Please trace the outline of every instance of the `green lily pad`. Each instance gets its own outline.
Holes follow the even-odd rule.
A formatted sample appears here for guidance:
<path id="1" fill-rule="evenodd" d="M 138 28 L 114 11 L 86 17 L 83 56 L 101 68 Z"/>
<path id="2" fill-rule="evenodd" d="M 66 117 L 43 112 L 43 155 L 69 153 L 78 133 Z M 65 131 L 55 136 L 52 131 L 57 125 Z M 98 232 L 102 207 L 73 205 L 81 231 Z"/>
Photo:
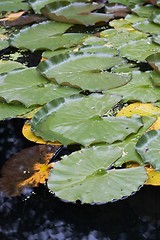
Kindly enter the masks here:
<path id="1" fill-rule="evenodd" d="M 8 0 L 1 0 L 0 3 L 0 12 L 4 11 L 8 12 L 9 11 L 16 12 L 20 10 L 28 10 L 29 8 L 29 6 L 27 2 L 22 0 L 16 0 L 12 1 Z"/>
<path id="2" fill-rule="evenodd" d="M 136 5 L 134 6 L 136 7 L 132 8 L 132 12 L 136 13 L 139 17 L 149 18 L 157 8 L 154 6 L 150 4 L 144 6 L 142 5 Z"/>
<path id="3" fill-rule="evenodd" d="M 125 17 L 125 21 L 126 20 L 131 23 L 134 24 L 132 23 L 142 22 L 148 19 L 149 18 L 140 17 L 136 14 L 132 13 L 133 14 L 129 14 Z"/>
<path id="4" fill-rule="evenodd" d="M 152 38 L 154 42 L 160 45 L 160 34 L 156 34 L 158 35 L 154 35 Z"/>
<path id="5" fill-rule="evenodd" d="M 119 51 L 121 56 L 128 58 L 130 60 L 132 60 L 140 62 L 145 62 L 145 60 L 148 56 L 152 54 L 160 51 L 160 46 L 152 42 L 151 38 L 144 38 L 146 39 L 142 39 L 128 42 L 129 43 L 124 44 L 118 48 Z M 136 52 L 135 50 L 136 48 Z"/>
<path id="6" fill-rule="evenodd" d="M 152 71 L 150 75 L 154 86 L 156 87 L 160 87 L 160 73 L 156 71 Z"/>
<path id="7" fill-rule="evenodd" d="M 119 3 L 123 5 L 125 5 L 129 7 L 132 7 L 137 4 L 144 3 L 144 1 L 142 0 L 129 0 L 131 1 L 125 0 L 109 0 L 109 3 Z"/>
<path id="8" fill-rule="evenodd" d="M 160 171 L 160 167 L 159 150 L 160 134 L 160 130 L 151 130 L 153 131 L 149 131 L 143 135 L 137 143 L 136 145 L 136 149 L 138 153 L 139 153 L 143 160 L 145 164 L 151 164 L 154 168 L 155 170 Z"/>
<path id="9" fill-rule="evenodd" d="M 40 63 L 37 69 L 47 78 L 51 80 L 55 81 L 59 84 L 63 85 L 67 85 L 75 87 L 79 87 L 85 90 L 105 90 L 118 87 L 125 84 L 129 81 L 131 77 L 125 74 L 116 74 L 106 71 L 111 67 L 123 61 L 121 58 L 113 56 L 109 54 L 99 53 L 91 54 L 93 53 L 78 53 L 76 54 L 66 54 L 55 56 L 50 59 Z"/>
<path id="10" fill-rule="evenodd" d="M 98 22 L 107 21 L 108 21 L 113 18 L 113 14 L 106 14 L 98 13 L 94 12 L 94 11 L 103 7 L 104 5 L 102 4 L 94 3 L 87 3 L 75 2 L 71 3 L 68 1 L 58 1 L 45 5 L 45 7 L 41 9 L 42 14 L 48 17 L 49 19 L 61 22 L 73 23 L 74 24 L 93 25 Z"/>
<path id="11" fill-rule="evenodd" d="M 155 24 L 159 24 L 160 26 L 160 9 L 158 9 L 154 11 L 150 18 L 150 21 L 154 22 Z"/>
<path id="12" fill-rule="evenodd" d="M 32 123 L 32 129 L 37 136 L 41 136 L 45 140 L 49 140 L 53 141 L 57 140 L 66 145 L 74 143 L 78 143 L 82 145 L 87 146 L 96 143 L 103 142 L 112 143 L 118 140 L 122 141 L 130 134 L 137 131 L 142 125 L 141 118 L 137 117 L 136 118 L 116 117 L 104 117 L 104 114 L 114 106 L 121 98 L 118 96 L 96 94 L 83 98 L 76 97 L 72 97 L 65 99 L 58 99 L 51 102 L 45 105 L 34 117 Z"/>
<path id="13" fill-rule="evenodd" d="M 10 39 L 10 44 L 15 47 L 20 48 L 26 48 L 32 50 L 30 51 L 34 51 L 37 49 L 48 49 L 52 50 L 58 48 L 60 44 L 55 43 L 57 35 L 59 35 L 63 34 L 66 30 L 72 26 L 71 24 L 54 22 L 52 21 L 46 21 L 41 23 L 32 25 L 31 27 L 25 27 L 19 31 L 13 34 Z M 57 47 L 53 45 L 55 44 L 58 46 Z M 60 47 L 62 47 L 61 44 Z"/>
<path id="14" fill-rule="evenodd" d="M 159 25 L 148 21 L 149 20 L 144 20 L 146 21 L 136 23 L 134 24 L 133 25 L 134 28 L 145 33 L 155 34 L 159 34 Z"/>
<path id="15" fill-rule="evenodd" d="M 107 44 L 111 47 L 115 48 L 123 46 L 123 44 L 128 43 L 131 41 L 144 39 L 145 37 L 146 39 L 147 35 L 138 31 L 131 31 L 125 30 L 121 31 L 113 29 L 107 29 L 109 30 L 105 30 L 100 33 L 100 36 L 105 38 L 106 42 L 106 46 Z"/>
<path id="16" fill-rule="evenodd" d="M 143 185 L 147 178 L 147 175 L 145 171 L 143 166 L 141 167 L 126 169 L 111 169 L 114 163 L 122 154 L 121 150 L 119 148 L 108 146 L 101 146 L 97 147 L 93 147 L 88 149 L 83 149 L 68 156 L 63 157 L 63 159 L 59 162 L 55 163 L 54 168 L 51 173 L 48 181 L 48 185 L 49 189 L 55 193 L 55 195 L 64 200 L 74 202 L 79 199 L 82 203 L 105 203 L 110 202 L 121 199 L 130 195 L 137 191 L 139 187 Z"/>
<path id="17" fill-rule="evenodd" d="M 10 102 L 17 101 L 22 103 L 27 107 L 28 107 L 32 105 L 43 105 L 48 102 L 52 100 L 61 96 L 69 96 L 73 94 L 78 93 L 79 92 L 75 89 L 64 87 L 59 87 L 53 84 L 49 83 L 47 79 L 46 79 L 42 76 L 36 71 L 36 68 L 29 68 L 25 69 L 17 70 L 11 72 L 6 75 L 1 75 L 0 78 L 0 97 L 4 99 L 8 103 L 12 103 Z"/>
<path id="18" fill-rule="evenodd" d="M 127 162 L 135 162 L 141 165 L 145 164 L 144 163 L 141 157 L 137 152 L 135 149 L 137 142 L 140 138 L 149 128 L 156 120 L 156 118 L 154 117 L 144 116 L 146 117 L 142 117 L 143 125 L 144 123 L 143 127 L 140 128 L 138 132 L 129 136 L 123 141 L 122 142 L 113 144 L 116 147 L 118 147 L 123 150 L 123 153 L 121 157 L 116 161 L 114 165 L 117 167 L 122 165 Z"/>
<path id="19" fill-rule="evenodd" d="M 15 69 L 27 68 L 25 66 L 25 65 L 22 64 L 15 61 L 0 60 L 0 74 L 5 73 L 7 73 Z"/>
<path id="20" fill-rule="evenodd" d="M 153 69 L 160 73 L 160 52 L 153 54 L 147 57 L 146 60 L 151 66 Z"/>
<path id="21" fill-rule="evenodd" d="M 2 41 L 0 38 L 0 50 L 1 50 L 8 47 L 9 45 L 8 40 L 3 39 Z"/>
<path id="22" fill-rule="evenodd" d="M 26 107 L 22 104 L 9 104 L 4 102 L 0 102 L 0 120 L 3 120 L 9 118 L 13 118 L 18 116 L 29 112 L 33 110 L 33 107 L 28 108 Z"/>
<path id="23" fill-rule="evenodd" d="M 151 102 L 156 102 L 160 100 L 160 90 L 158 87 L 154 87 L 152 84 L 150 77 L 150 72 L 146 72 L 134 71 L 132 74 L 132 80 L 127 84 L 116 89 L 108 90 L 109 93 L 114 94 L 118 94 L 122 96 L 125 102 L 130 101 L 139 101 L 144 103 Z"/>

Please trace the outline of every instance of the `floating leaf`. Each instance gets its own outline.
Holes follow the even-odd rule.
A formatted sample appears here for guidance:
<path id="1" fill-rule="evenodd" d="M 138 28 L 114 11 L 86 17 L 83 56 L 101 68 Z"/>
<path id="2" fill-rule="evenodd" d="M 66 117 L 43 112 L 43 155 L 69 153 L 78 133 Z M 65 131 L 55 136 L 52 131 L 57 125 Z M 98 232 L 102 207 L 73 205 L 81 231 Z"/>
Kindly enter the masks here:
<path id="1" fill-rule="evenodd" d="M 63 85 L 67 85 L 75 87 L 79 87 L 84 90 L 88 89 L 89 90 L 106 90 L 118 87 L 125 84 L 130 80 L 130 76 L 125 74 L 116 74 L 106 71 L 106 70 L 122 61 L 122 59 L 108 54 L 98 53 L 93 54 L 91 53 L 78 53 L 74 54 L 67 54 L 55 56 L 48 60 L 39 64 L 38 69 L 45 77 L 51 80 L 55 81 L 59 84 Z"/>
<path id="2" fill-rule="evenodd" d="M 144 162 L 144 163 L 149 164 L 156 170 L 159 171 L 160 169 L 160 165 L 159 150 L 160 134 L 160 130 L 151 130 L 144 134 L 139 140 L 136 145 L 136 149 L 138 153 L 139 153 L 142 158 Z"/>
<path id="3" fill-rule="evenodd" d="M 144 20 L 146 21 L 136 23 L 134 24 L 133 25 L 134 28 L 145 33 L 155 34 L 159 34 L 159 25 L 148 21 L 149 20 Z"/>
<path id="4" fill-rule="evenodd" d="M 12 1 L 8 0 L 1 0 L 0 3 L 0 12 L 5 11 L 10 11 L 15 12 L 21 10 L 28 10 L 29 8 L 28 3 L 26 1 L 20 0 L 16 0 Z"/>
<path id="5" fill-rule="evenodd" d="M 113 18 L 113 14 L 106 14 L 98 13 L 94 12 L 94 11 L 103 7 L 104 6 L 103 4 L 93 3 L 87 3 L 75 2 L 71 3 L 68 1 L 61 1 L 57 2 L 58 1 L 45 5 L 45 7 L 41 9 L 42 14 L 46 16 L 50 19 L 61 22 L 64 22 L 76 24 L 83 24 L 87 26 L 89 25 L 93 25 L 98 22 L 107 21 L 108 21 Z"/>
<path id="6" fill-rule="evenodd" d="M 27 68 L 25 66 L 25 65 L 22 64 L 15 61 L 4 60 L 0 60 L 0 74 L 5 73 L 7 73 L 15 69 Z"/>
<path id="7" fill-rule="evenodd" d="M 150 77 L 150 72 L 146 72 L 134 71 L 132 74 L 132 80 L 127 84 L 116 89 L 108 90 L 109 93 L 114 94 L 118 94 L 122 96 L 125 102 L 130 101 L 139 101 L 143 103 L 145 103 L 152 102 L 152 103 L 156 102 L 160 100 L 160 90 L 158 87 L 154 87 L 151 82 Z"/>
<path id="8" fill-rule="evenodd" d="M 36 114 L 32 120 L 32 129 L 38 137 L 40 136 L 47 141 L 53 141 L 57 140 L 65 145 L 73 143 L 78 143 L 87 146 L 91 144 L 96 143 L 103 142 L 112 143 L 118 140 L 123 140 L 130 134 L 137 131 L 143 125 L 140 118 L 110 117 L 104 117 L 104 114 L 113 107 L 116 103 L 120 101 L 121 97 L 114 95 L 94 95 L 94 94 L 87 97 L 82 97 L 76 96 L 64 99 L 58 99 L 47 104 Z"/>
<path id="9" fill-rule="evenodd" d="M 160 73 L 160 52 L 153 54 L 147 57 L 146 60 L 151 66 L 152 68 Z"/>
<path id="10" fill-rule="evenodd" d="M 56 39 L 56 35 L 61 34 L 63 34 L 66 30 L 72 26 L 71 24 L 54 22 L 55 21 L 46 21 L 41 23 L 32 25 L 31 27 L 25 27 L 23 28 L 19 31 L 13 34 L 10 39 L 10 43 L 15 47 L 20 48 L 26 48 L 32 51 L 34 51 L 37 49 L 51 49 L 49 50 L 57 49 L 54 46 L 55 42 L 53 45 L 54 40 L 54 36 Z M 57 44 L 57 48 L 58 48 L 58 42 Z M 32 36 L 32 38 L 29 37 Z"/>
<path id="11" fill-rule="evenodd" d="M 158 35 L 154 35 L 152 38 L 154 42 L 160 45 L 160 34 L 156 34 Z"/>
<path id="12" fill-rule="evenodd" d="M 47 142 L 45 141 L 41 138 L 36 136 L 31 130 L 31 126 L 29 122 L 26 122 L 23 127 L 22 132 L 25 138 L 31 141 L 35 142 L 39 144 L 48 144 L 56 146 L 60 146 L 61 144 L 58 142 Z"/>
<path id="13" fill-rule="evenodd" d="M 21 194 L 28 187 L 36 187 L 41 183 L 45 183 L 46 180 L 50 171 L 51 165 L 49 165 L 49 162 L 55 152 L 58 148 L 57 146 L 45 145 L 39 145 L 25 149 L 18 153 L 13 156 L 8 160 L 6 162 L 2 168 L 1 172 L 0 185 L 0 190 L 7 196 L 16 196 Z"/>
<path id="14" fill-rule="evenodd" d="M 156 87 L 160 87 L 160 73 L 156 71 L 152 71 L 150 75 L 150 76 L 152 80 L 153 85 Z"/>
<path id="15" fill-rule="evenodd" d="M 123 141 L 119 143 L 117 143 L 113 144 L 123 150 L 123 154 L 120 159 L 116 161 L 114 165 L 117 167 L 117 166 L 121 166 L 125 163 L 132 162 L 137 163 L 141 165 L 144 165 L 144 163 L 142 159 L 135 149 L 137 142 L 144 133 L 155 123 L 156 119 L 155 117 L 151 117 L 145 116 L 147 117 L 142 117 L 143 124 L 143 128 L 142 126 L 137 133 L 134 133 L 130 135 Z"/>
<path id="16" fill-rule="evenodd" d="M 157 119 L 149 129 L 150 130 L 156 130 L 160 129 L 160 117 L 157 118 Z"/>
<path id="17" fill-rule="evenodd" d="M 146 39 L 134 40 L 136 41 L 131 41 L 119 47 L 120 55 L 129 59 L 130 60 L 134 60 L 140 62 L 145 62 L 145 60 L 148 56 L 152 54 L 160 51 L 160 46 L 152 42 L 151 38 L 144 38 Z M 135 50 L 136 48 L 136 52 Z"/>
<path id="18" fill-rule="evenodd" d="M 125 5 L 129 7 L 132 7 L 137 4 L 144 3 L 144 0 L 129 0 L 131 1 L 125 0 L 109 0 L 109 3 L 119 3 L 123 5 Z"/>
<path id="19" fill-rule="evenodd" d="M 156 9 L 153 13 L 151 17 L 150 16 L 150 21 L 154 22 L 155 24 L 159 24 L 160 26 L 160 9 Z"/>
<path id="20" fill-rule="evenodd" d="M 129 117 L 134 115 L 145 116 L 155 116 L 159 115 L 160 117 L 160 108 L 159 108 L 155 106 L 150 103 L 145 103 L 135 102 L 137 103 L 133 103 L 123 108 L 118 112 L 117 116 L 125 116 Z"/>
<path id="21" fill-rule="evenodd" d="M 122 44 L 129 43 L 130 41 L 139 40 L 147 37 L 147 35 L 138 31 L 131 31 L 125 30 L 121 31 L 113 29 L 107 29 L 109 30 L 105 30 L 100 33 L 100 36 L 105 38 L 106 44 L 106 45 L 110 45 L 108 46 L 115 48 L 122 46 L 124 45 Z"/>
<path id="22" fill-rule="evenodd" d="M 122 19 L 114 20 L 110 21 L 109 25 L 112 27 L 114 27 L 116 30 L 121 31 L 123 30 L 132 31 L 134 30 L 131 23 L 126 20 L 121 18 Z"/>
<path id="23" fill-rule="evenodd" d="M 105 203 L 121 199 L 128 196 L 137 191 L 139 187 L 143 185 L 147 178 L 147 175 L 143 167 L 139 167 L 127 169 L 117 169 L 111 168 L 116 160 L 123 154 L 120 149 L 115 147 L 109 146 L 101 146 L 97 147 L 93 147 L 88 149 L 83 149 L 68 156 L 63 157 L 63 159 L 59 162 L 55 163 L 54 168 L 49 177 L 48 184 L 49 189 L 55 193 L 55 195 L 64 200 L 76 202 L 74 201 L 79 200 L 83 203 Z"/>
<path id="24" fill-rule="evenodd" d="M 0 91 L 0 97 L 5 99 L 7 103 L 12 103 L 10 102 L 17 101 L 23 103 L 26 107 L 30 107 L 32 105 L 42 105 L 56 98 L 64 95 L 65 96 L 69 96 L 73 94 L 78 93 L 79 92 L 75 89 L 64 87 L 59 87 L 53 84 L 49 83 L 49 81 L 39 74 L 36 70 L 36 68 L 32 67 L 34 68 L 28 68 L 20 70 L 16 70 L 11 72 L 6 75 L 1 75 L 0 78 L 0 82 L 1 86 Z"/>
<path id="25" fill-rule="evenodd" d="M 148 178 L 145 184 L 148 185 L 156 186 L 160 186 L 160 172 L 159 172 L 152 168 L 146 167 L 145 168 L 148 175 Z"/>
<path id="26" fill-rule="evenodd" d="M 7 118 L 11 118 L 18 117 L 20 115 L 28 113 L 34 109 L 32 107 L 28 108 L 21 104 L 9 104 L 4 102 L 0 102 L 0 120 L 3 120 Z"/>
<path id="27" fill-rule="evenodd" d="M 142 5 L 136 5 L 134 6 L 136 7 L 132 8 L 132 12 L 136 13 L 139 17 L 142 17 L 147 18 L 151 17 L 152 13 L 155 11 L 156 7 L 152 5 L 148 4 L 144 6 Z"/>

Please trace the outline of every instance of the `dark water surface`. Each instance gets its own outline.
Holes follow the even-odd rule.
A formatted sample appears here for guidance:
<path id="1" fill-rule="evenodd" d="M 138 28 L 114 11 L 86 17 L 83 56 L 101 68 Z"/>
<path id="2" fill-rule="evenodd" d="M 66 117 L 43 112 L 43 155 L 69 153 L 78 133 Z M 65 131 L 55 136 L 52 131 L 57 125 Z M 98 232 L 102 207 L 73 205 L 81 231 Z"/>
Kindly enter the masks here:
<path id="1" fill-rule="evenodd" d="M 67 203 L 61 201 L 49 193 L 47 189 L 42 186 L 35 191 L 37 192 L 28 198 L 24 196 L 11 198 L 4 197 L 2 193 L 0 193 L 0 240 L 69 240 L 138 240 L 160 240 L 160 187 L 143 187 L 139 192 L 125 200 L 102 205 L 86 205 Z M 24 120 L 13 119 L 12 120 L 0 122 L 0 162 L 1 167 L 9 157 L 22 149 L 34 145 L 22 136 L 21 131 Z"/>

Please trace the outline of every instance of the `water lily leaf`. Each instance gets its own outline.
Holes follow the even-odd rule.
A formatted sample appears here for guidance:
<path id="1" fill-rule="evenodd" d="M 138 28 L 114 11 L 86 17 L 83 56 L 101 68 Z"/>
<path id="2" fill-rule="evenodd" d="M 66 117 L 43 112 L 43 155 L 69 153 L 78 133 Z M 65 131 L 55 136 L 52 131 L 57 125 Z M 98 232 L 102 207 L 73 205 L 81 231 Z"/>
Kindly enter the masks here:
<path id="1" fill-rule="evenodd" d="M 32 105 L 42 105 L 46 103 L 51 100 L 64 95 L 65 96 L 69 96 L 75 93 L 79 92 L 75 89 L 64 87 L 59 87 L 55 85 L 50 83 L 42 76 L 36 71 L 36 68 L 32 67 L 34 68 L 29 68 L 25 69 L 17 70 L 11 72 L 6 75 L 1 75 L 0 78 L 0 82 L 1 86 L 0 91 L 0 97 L 5 99 L 7 103 L 10 103 L 14 101 L 18 101 L 22 103 L 27 107 L 28 107 Z"/>
<path id="2" fill-rule="evenodd" d="M 41 23 L 32 25 L 31 27 L 25 27 L 23 28 L 19 31 L 13 34 L 10 39 L 10 43 L 15 47 L 20 48 L 26 48 L 32 51 L 34 51 L 37 49 L 48 49 L 53 50 L 51 49 L 56 49 L 56 47 L 52 47 L 54 41 L 54 37 L 59 34 L 59 35 L 64 33 L 66 30 L 72 26 L 71 24 L 54 22 L 52 21 L 46 21 Z M 29 37 L 32 36 L 32 38 Z"/>
<path id="3" fill-rule="evenodd" d="M 125 17 L 130 11 L 130 9 L 125 6 L 124 6 L 120 4 L 113 4 L 111 5 L 106 5 L 106 13 L 109 13 L 115 15 L 113 16 L 117 18 L 117 17 L 121 18 L 119 17 Z"/>
<path id="4" fill-rule="evenodd" d="M 129 117 L 134 115 L 147 116 L 160 116 L 160 108 L 157 107 L 150 103 L 144 103 L 137 102 L 133 103 L 123 108 L 118 112 L 117 116 L 125 116 Z"/>
<path id="5" fill-rule="evenodd" d="M 139 153 L 142 158 L 144 162 L 144 163 L 149 164 L 156 170 L 159 171 L 160 169 L 159 151 L 160 132 L 160 130 L 151 130 L 144 134 L 139 140 L 136 145 L 136 149 L 138 153 Z"/>
<path id="6" fill-rule="evenodd" d="M 36 136 L 40 136 L 47 141 L 53 141 L 57 140 L 63 144 L 66 145 L 73 143 L 78 143 L 85 146 L 95 143 L 103 142 L 112 143 L 118 140 L 123 140 L 130 134 L 137 131 L 143 124 L 140 117 L 135 118 L 111 117 L 106 117 L 103 115 L 114 106 L 121 98 L 118 96 L 95 94 L 85 97 L 72 97 L 65 99 L 58 99 L 47 104 L 33 117 L 32 122 L 32 131 L 35 131 Z"/>
<path id="7" fill-rule="evenodd" d="M 4 39 L 2 39 L 4 40 L 0 39 L 0 50 L 1 50 L 8 47 L 9 45 L 8 40 Z"/>
<path id="8" fill-rule="evenodd" d="M 132 13 L 133 14 L 129 14 L 125 17 L 125 21 L 126 20 L 131 23 L 134 24 L 132 23 L 142 22 L 148 19 L 149 18 L 140 17 L 136 14 Z"/>
<path id="9" fill-rule="evenodd" d="M 8 0 L 1 0 L 0 3 L 0 12 L 4 11 L 8 11 L 8 12 L 10 11 L 15 12 L 21 10 L 28 10 L 29 8 L 29 6 L 27 2 L 22 0 L 16 0 L 12 1 Z"/>
<path id="10" fill-rule="evenodd" d="M 123 5 L 125 5 L 129 7 L 132 7 L 136 4 L 144 3 L 144 1 L 142 0 L 133 0 L 127 1 L 129 0 L 109 0 L 109 3 L 119 3 Z"/>
<path id="11" fill-rule="evenodd" d="M 113 14 L 106 14 L 98 13 L 94 12 L 94 11 L 103 7 L 104 6 L 103 4 L 93 3 L 87 3 L 75 2 L 71 3 L 68 1 L 57 1 L 52 3 L 45 5 L 45 7 L 41 9 L 42 14 L 46 16 L 50 19 L 61 22 L 66 22 L 68 23 L 88 25 L 93 25 L 98 22 L 104 21 L 108 21 L 113 18 Z"/>
<path id="12" fill-rule="evenodd" d="M 142 126 L 137 133 L 134 133 L 130 135 L 123 141 L 122 142 L 113 144 L 114 145 L 119 148 L 122 149 L 123 153 L 123 155 L 116 161 L 114 165 L 117 166 L 115 167 L 121 166 L 125 163 L 132 162 L 137 163 L 141 165 L 144 165 L 144 163 L 141 157 L 137 152 L 135 149 L 137 142 L 140 138 L 149 128 L 155 124 L 156 120 L 156 118 L 154 117 L 144 116 L 146 117 L 142 117 L 143 124 L 143 128 Z"/>
<path id="13" fill-rule="evenodd" d="M 150 167 L 145 167 L 148 177 L 147 182 L 146 180 L 145 185 L 160 186 L 160 172 L 155 170 L 156 169 L 150 168 L 152 167 L 148 168 Z"/>
<path id="14" fill-rule="evenodd" d="M 120 31 L 113 29 L 107 29 L 109 30 L 105 30 L 100 33 L 100 36 L 105 38 L 106 43 L 107 41 L 106 45 L 110 45 L 108 46 L 115 48 L 122 46 L 124 45 L 122 44 L 129 43 L 131 41 L 143 39 L 147 37 L 147 35 L 138 31 L 131 31 L 131 32 L 127 30 Z"/>
<path id="15" fill-rule="evenodd" d="M 23 136 L 27 139 L 31 141 L 35 142 L 39 144 L 48 144 L 56 146 L 60 146 L 61 144 L 58 142 L 47 142 L 45 141 L 41 138 L 36 136 L 31 130 L 31 126 L 29 122 L 27 121 L 24 125 L 22 129 Z"/>
<path id="16" fill-rule="evenodd" d="M 66 54 L 55 56 L 50 59 L 40 63 L 38 69 L 41 73 L 43 75 L 47 78 L 51 80 L 55 81 L 59 84 L 63 85 L 67 85 L 75 87 L 79 87 L 84 90 L 88 89 L 89 90 L 105 90 L 115 88 L 125 84 L 130 80 L 131 76 L 124 74 L 116 74 L 106 71 L 108 69 L 123 60 L 122 59 L 108 54 L 98 53 L 93 54 L 91 53 L 77 53 L 75 54 Z"/>
<path id="17" fill-rule="evenodd" d="M 94 147 L 87 149 L 83 149 L 68 156 L 63 157 L 63 159 L 59 162 L 55 163 L 54 168 L 49 177 L 48 184 L 49 189 L 55 193 L 55 195 L 64 200 L 75 202 L 76 200 L 80 200 L 83 203 L 105 203 L 110 202 L 121 199 L 128 196 L 137 191 L 139 187 L 143 185 L 147 178 L 147 175 L 145 171 L 143 166 L 134 168 L 122 169 L 117 169 L 111 168 L 116 160 L 120 157 L 122 153 L 119 148 L 114 148 L 110 146 L 100 146 L 98 147 Z"/>
<path id="18" fill-rule="evenodd" d="M 156 9 L 151 16 L 149 20 L 155 23 L 155 24 L 159 24 L 160 26 L 160 9 Z"/>
<path id="19" fill-rule="evenodd" d="M 120 64 L 115 66 L 112 68 L 111 69 L 112 72 L 119 73 L 125 73 L 130 74 L 134 71 L 138 71 L 139 69 L 136 64 L 130 63 L 123 63 L 125 64 Z"/>
<path id="20" fill-rule="evenodd" d="M 26 66 L 22 64 L 15 61 L 4 60 L 0 60 L 0 74 L 9 72 L 15 69 L 27 68 L 26 67 Z"/>
<path id="21" fill-rule="evenodd" d="M 152 103 L 156 102 L 160 100 L 160 90 L 158 87 L 154 87 L 150 79 L 150 72 L 146 72 L 134 71 L 132 73 L 132 80 L 127 84 L 116 89 L 108 90 L 109 93 L 114 94 L 118 94 L 122 96 L 125 102 L 130 101 L 139 101 L 143 103 L 145 103 L 152 102 Z"/>
<path id="22" fill-rule="evenodd" d="M 122 19 L 114 20 L 110 21 L 109 25 L 112 27 L 114 27 L 114 29 L 121 31 L 122 30 L 133 31 L 134 30 L 131 23 L 130 22 L 126 20 L 121 18 Z"/>
<path id="23" fill-rule="evenodd" d="M 3 119 L 9 118 L 18 117 L 18 116 L 29 112 L 32 111 L 33 107 L 28 108 L 21 104 L 9 104 L 4 102 L 0 102 L 0 120 L 5 120 Z"/>
<path id="24" fill-rule="evenodd" d="M 159 34 L 159 25 L 148 21 L 149 20 L 144 20 L 146 21 L 140 22 L 133 24 L 133 28 L 134 28 L 145 33 L 155 34 Z"/>
<path id="25" fill-rule="evenodd" d="M 120 51 L 120 55 L 129 59 L 130 60 L 140 61 L 145 62 L 145 59 L 150 55 L 156 52 L 159 52 L 160 50 L 160 46 L 152 42 L 151 38 L 146 38 L 144 39 L 136 40 L 128 42 L 129 43 L 124 44 L 117 49 Z M 136 52 L 135 50 L 136 48 Z"/>
<path id="26" fill-rule="evenodd" d="M 40 9 L 44 7 L 46 5 L 53 2 L 57 2 L 57 0 L 42 0 L 44 1 L 40 0 L 29 0 L 29 3 L 34 11 L 37 13 L 40 13 Z M 86 0 L 78 0 L 78 2 L 86 2 Z M 76 0 L 68 0 L 68 2 L 73 2 Z"/>
<path id="27" fill-rule="evenodd" d="M 0 185 L 0 190 L 7 196 L 14 196 L 21 195 L 21 193 L 25 192 L 25 189 L 29 187 L 36 187 L 41 183 L 43 183 L 43 185 L 48 177 L 52 165 L 49 164 L 50 159 L 52 158 L 55 153 L 55 151 L 59 148 L 58 146 L 44 145 L 38 145 L 33 147 L 27 148 L 18 153 L 14 155 L 8 160 L 6 162 L 2 168 L 1 172 Z"/>
<path id="28" fill-rule="evenodd" d="M 154 35 L 152 38 L 154 42 L 160 45 L 160 34 L 156 34 L 158 35 Z"/>
<path id="29" fill-rule="evenodd" d="M 97 46 L 95 45 L 101 46 L 105 44 L 106 44 L 107 41 L 105 41 L 107 40 L 96 36 L 90 36 L 83 41 L 83 45 L 86 46 L 86 45 L 89 46 L 87 45 L 93 46 Z"/>
<path id="30" fill-rule="evenodd" d="M 152 68 L 160 73 L 160 52 L 158 53 L 156 53 L 151 55 L 146 58 L 146 61 L 150 64 Z"/>
<path id="31" fill-rule="evenodd" d="M 159 130 L 160 128 L 160 117 L 158 117 L 156 121 L 150 126 L 149 130 Z"/>
<path id="32" fill-rule="evenodd" d="M 132 8 L 132 12 L 137 14 L 139 17 L 150 18 L 153 13 L 157 8 L 155 6 L 148 4 L 144 6 L 142 5 L 136 5 L 134 6 L 136 7 Z"/>

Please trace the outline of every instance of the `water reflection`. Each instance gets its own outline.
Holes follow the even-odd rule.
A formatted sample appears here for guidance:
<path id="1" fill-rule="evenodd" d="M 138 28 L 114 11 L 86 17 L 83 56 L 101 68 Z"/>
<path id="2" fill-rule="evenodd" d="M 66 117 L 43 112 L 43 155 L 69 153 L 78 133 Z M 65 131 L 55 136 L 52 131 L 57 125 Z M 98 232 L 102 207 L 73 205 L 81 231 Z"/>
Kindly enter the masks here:
<path id="1" fill-rule="evenodd" d="M 32 194 L 28 199 L 26 196 L 9 198 L 4 197 L 2 193 L 0 195 L 0 240 L 73 240 L 139 240 L 160 240 L 160 206 L 159 208 L 160 193 L 159 188 L 147 187 L 141 189 L 139 192 L 125 200 L 98 206 L 64 203 L 49 193 L 45 187 L 42 185 L 34 191 L 37 194 Z M 1 128 L 5 128 L 1 137 L 1 150 L 1 159 L 7 158 L 10 152 L 14 153 L 20 150 L 20 148 L 28 147 L 28 142 L 26 142 L 18 131 L 19 128 L 15 129 L 14 121 L 10 121 L 7 126 L 2 122 Z M 16 143 L 13 147 L 9 140 L 14 138 Z M 21 126 L 19 122 L 17 126 Z M 8 127 L 8 125 L 12 125 L 12 127 Z M 5 129 L 13 129 L 9 131 Z"/>

